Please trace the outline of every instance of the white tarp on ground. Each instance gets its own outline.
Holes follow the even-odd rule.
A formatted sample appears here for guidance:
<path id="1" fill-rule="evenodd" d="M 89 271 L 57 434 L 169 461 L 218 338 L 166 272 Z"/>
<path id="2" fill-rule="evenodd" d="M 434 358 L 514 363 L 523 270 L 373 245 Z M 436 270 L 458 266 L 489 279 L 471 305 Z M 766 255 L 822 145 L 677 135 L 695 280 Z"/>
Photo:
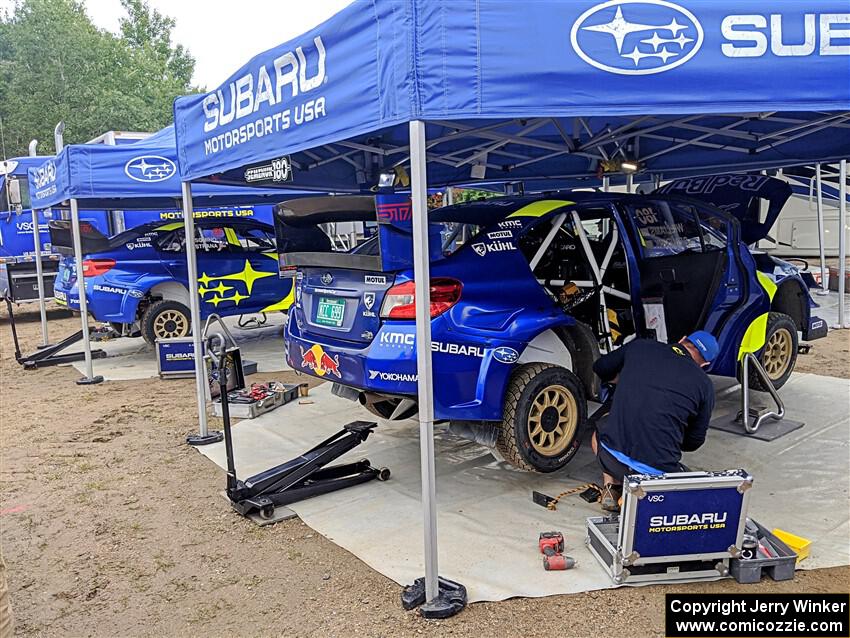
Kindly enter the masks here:
<path id="1" fill-rule="evenodd" d="M 441 575 L 462 582 L 468 589 L 470 601 L 499 600 L 517 596 L 535 597 L 611 587 L 610 581 L 583 544 L 586 517 L 600 514 L 598 509 L 575 496 L 566 497 L 554 513 L 532 503 L 532 489 L 553 495 L 589 480 L 598 481 L 598 470 L 588 446 L 560 473 L 543 475 L 520 472 L 494 460 L 483 447 L 449 435 L 442 427 L 436 437 L 438 530 Z M 790 418 L 805 422 L 806 426 L 770 443 L 711 429 L 705 447 L 683 459 L 692 469 L 746 468 L 756 479 L 749 514 L 768 528 L 778 527 L 814 540 L 811 556 L 800 565 L 808 569 L 850 564 L 847 460 L 850 453 L 849 380 L 796 373 L 781 392 Z M 413 420 L 400 423 L 382 423 L 369 440 L 338 463 L 368 456 L 373 465 L 391 467 L 392 479 L 384 483 L 376 481 L 291 505 L 305 523 L 396 582 L 404 585 L 423 575 L 418 428 Z M 312 405 L 289 404 L 254 420 L 241 422 L 233 428 L 237 475 L 241 479 L 298 455 L 354 419 L 373 420 L 366 411 L 331 394 L 328 383 L 311 391 Z M 563 572 L 544 572 L 537 548 L 538 533 L 554 529 L 565 532 L 566 552 L 578 559 L 578 568 Z M 715 415 L 736 412 L 739 394 L 720 391 Z M 225 465 L 223 443 L 198 449 L 221 467 Z M 729 380 L 720 380 L 717 389 L 729 388 Z"/>
<path id="2" fill-rule="evenodd" d="M 141 337 L 133 338 L 124 337 L 101 342 L 92 342 L 92 349 L 103 349 L 107 354 L 106 358 L 93 360 L 94 374 L 103 376 L 106 381 L 131 380 L 153 378 L 158 376 L 156 353 L 154 346 L 147 344 Z M 261 328 L 241 329 L 237 327 L 237 317 L 224 318 L 225 324 L 240 347 L 242 358 L 258 362 L 258 372 L 280 371 L 288 369 L 284 356 L 282 333 L 285 317 L 282 313 L 267 314 L 267 323 Z M 78 371 L 85 375 L 85 361 L 79 361 L 72 364 Z M 211 332 L 220 331 L 214 323 Z"/>

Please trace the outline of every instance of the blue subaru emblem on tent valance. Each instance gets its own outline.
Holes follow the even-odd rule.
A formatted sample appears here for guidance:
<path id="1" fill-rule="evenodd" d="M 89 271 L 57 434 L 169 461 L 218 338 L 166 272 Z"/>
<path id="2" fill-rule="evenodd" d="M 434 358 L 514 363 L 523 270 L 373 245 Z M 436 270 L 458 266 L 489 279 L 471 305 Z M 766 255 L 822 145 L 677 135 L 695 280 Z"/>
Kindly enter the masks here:
<path id="1" fill-rule="evenodd" d="M 125 172 L 131 179 L 142 182 L 158 182 L 166 180 L 173 176 L 177 171 L 175 163 L 169 159 L 161 156 L 153 155 L 144 155 L 132 159 L 125 164 Z"/>
<path id="2" fill-rule="evenodd" d="M 697 53 L 703 43 L 704 33 L 701 24 L 690 11 L 674 3 L 663 0 L 612 0 L 595 6 L 582 13 L 571 28 L 571 43 L 577 54 L 589 64 L 601 70 L 624 75 L 644 75 L 660 73 L 683 65 Z"/>

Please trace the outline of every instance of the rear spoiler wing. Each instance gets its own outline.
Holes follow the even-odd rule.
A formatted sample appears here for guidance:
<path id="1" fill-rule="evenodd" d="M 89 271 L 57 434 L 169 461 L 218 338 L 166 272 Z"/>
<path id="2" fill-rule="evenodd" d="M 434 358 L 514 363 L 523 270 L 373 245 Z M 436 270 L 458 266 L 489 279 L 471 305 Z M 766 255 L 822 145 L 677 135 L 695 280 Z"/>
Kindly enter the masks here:
<path id="1" fill-rule="evenodd" d="M 671 182 L 654 191 L 654 193 L 679 195 L 709 203 L 735 217 L 740 221 L 742 241 L 749 245 L 767 237 L 786 202 L 794 194 L 791 186 L 783 180 L 763 175 L 731 174 L 678 179 Z M 768 209 L 762 221 L 760 199 L 768 201 Z"/>
<path id="2" fill-rule="evenodd" d="M 48 225 L 52 246 L 55 252 L 65 255 L 74 255 L 73 236 L 70 220 L 49 220 Z M 102 252 L 110 249 L 110 242 L 90 221 L 82 220 L 80 224 L 81 250 L 84 255 L 92 253 Z"/>
<path id="3" fill-rule="evenodd" d="M 321 267 L 384 272 L 412 267 L 412 207 L 408 194 L 380 194 L 376 196 L 338 196 L 303 198 L 278 204 L 275 208 L 275 227 L 281 274 L 289 273 L 298 267 Z M 339 222 L 376 222 L 378 227 L 378 255 L 372 255 L 344 252 L 334 252 L 329 237 L 320 229 L 319 225 Z M 441 247 L 439 242 L 430 242 L 432 260 L 439 256 Z"/>

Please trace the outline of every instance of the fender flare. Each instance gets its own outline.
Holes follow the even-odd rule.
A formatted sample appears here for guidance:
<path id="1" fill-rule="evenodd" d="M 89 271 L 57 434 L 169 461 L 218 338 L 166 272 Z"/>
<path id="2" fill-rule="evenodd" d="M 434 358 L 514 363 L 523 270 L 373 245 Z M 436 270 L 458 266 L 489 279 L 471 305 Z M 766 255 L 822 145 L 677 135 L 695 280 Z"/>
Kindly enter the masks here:
<path id="1" fill-rule="evenodd" d="M 593 371 L 593 365 L 600 355 L 598 344 L 589 326 L 578 321 L 568 324 L 550 325 L 540 330 L 529 340 L 517 363 L 522 364 L 535 362 L 550 363 L 564 367 L 578 376 L 582 384 L 588 399 L 598 396 L 600 382 Z M 566 362 L 558 357 L 551 341 L 555 337 L 570 359 Z M 535 352 L 529 352 L 529 348 L 535 346 Z"/>

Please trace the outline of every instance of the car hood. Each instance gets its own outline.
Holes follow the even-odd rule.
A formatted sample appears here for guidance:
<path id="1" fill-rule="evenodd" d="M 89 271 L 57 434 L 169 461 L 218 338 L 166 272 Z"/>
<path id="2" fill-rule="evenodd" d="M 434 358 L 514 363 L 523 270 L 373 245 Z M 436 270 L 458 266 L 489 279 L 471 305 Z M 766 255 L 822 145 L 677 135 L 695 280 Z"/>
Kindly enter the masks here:
<path id="1" fill-rule="evenodd" d="M 767 237 L 785 204 L 792 194 L 792 187 L 781 179 L 760 175 L 725 174 L 681 179 L 669 183 L 654 191 L 659 194 L 678 195 L 706 202 L 736 217 L 740 222 L 742 240 L 747 244 L 752 244 Z M 763 220 L 761 217 L 761 199 L 768 201 L 768 210 Z"/>

